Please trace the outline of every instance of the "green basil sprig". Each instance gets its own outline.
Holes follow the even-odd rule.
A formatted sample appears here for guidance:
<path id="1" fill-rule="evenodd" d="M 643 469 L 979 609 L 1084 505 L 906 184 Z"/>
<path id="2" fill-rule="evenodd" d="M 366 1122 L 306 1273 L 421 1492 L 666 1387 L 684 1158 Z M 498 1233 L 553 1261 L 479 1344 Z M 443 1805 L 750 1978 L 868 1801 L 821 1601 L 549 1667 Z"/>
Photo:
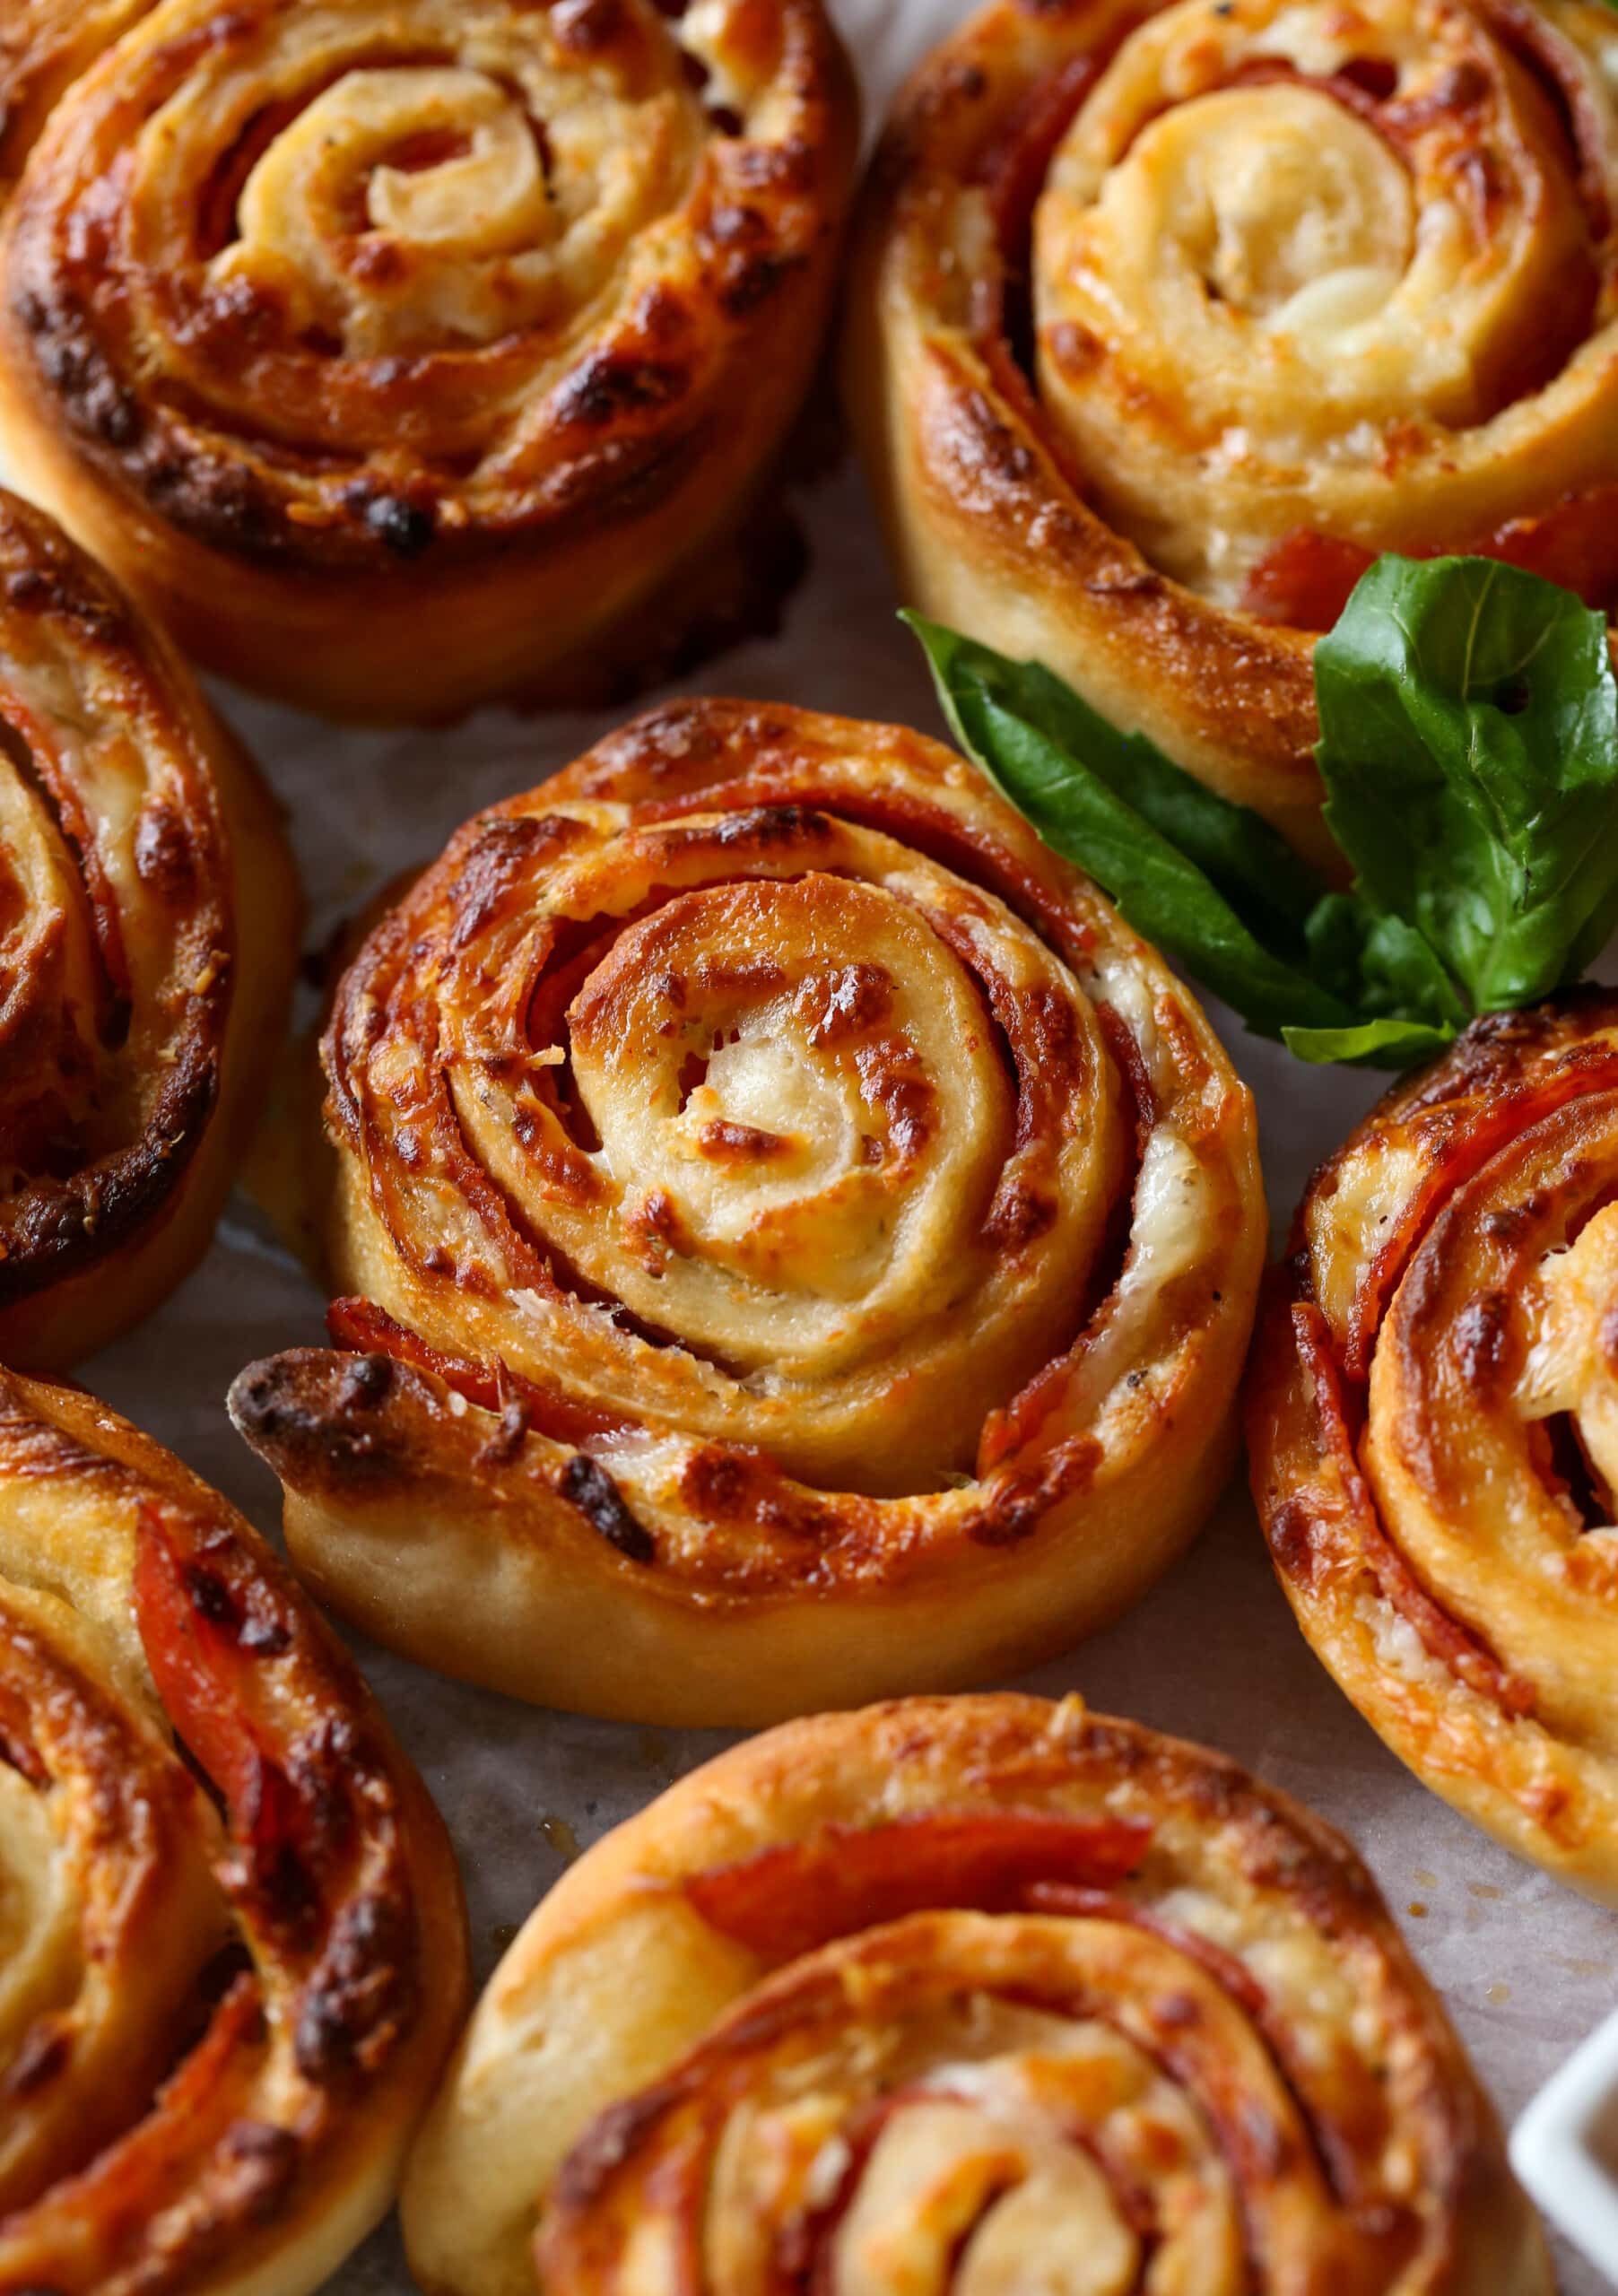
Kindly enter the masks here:
<path id="1" fill-rule="evenodd" d="M 1387 555 L 1368 570 L 1314 657 L 1326 822 L 1353 870 L 1350 892 L 1334 892 L 1260 816 L 1216 795 L 1137 735 L 1122 735 L 1040 664 L 1020 664 L 913 613 L 905 617 L 925 648 L 954 735 L 1050 846 L 1093 875 L 1136 930 L 1183 962 L 1260 1034 L 1280 1038 L 1302 1059 L 1402 1067 L 1431 1056 L 1475 1014 L 1527 1005 L 1581 974 L 1618 924 L 1618 700 L 1605 618 L 1558 587 L 1509 565 L 1472 557 L 1415 561 Z"/>

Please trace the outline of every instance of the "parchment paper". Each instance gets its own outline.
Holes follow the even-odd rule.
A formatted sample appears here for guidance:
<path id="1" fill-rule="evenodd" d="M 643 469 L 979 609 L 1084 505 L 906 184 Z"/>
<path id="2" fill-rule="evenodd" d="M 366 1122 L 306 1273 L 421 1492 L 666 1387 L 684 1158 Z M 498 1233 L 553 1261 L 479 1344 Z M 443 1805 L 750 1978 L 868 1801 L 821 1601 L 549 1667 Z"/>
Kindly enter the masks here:
<path id="1" fill-rule="evenodd" d="M 1598 1911 L 1500 1850 L 1415 1783 L 1361 1722 L 1302 1640 L 1275 1586 L 1244 1490 L 1232 1491 L 1187 1561 L 1118 1627 L 1025 1683 L 1051 1694 L 1077 1687 L 1095 1704 L 1226 1750 L 1346 1830 L 1367 1857 L 1509 2119 L 1615 2000 L 1618 1917 Z M 479 1982 L 568 1859 L 726 1742 L 722 1735 L 606 1726 L 540 1711 L 453 1684 L 364 1647 L 361 1658 L 448 1820 L 465 1874 Z M 475 808 L 540 781 L 608 728 L 608 717 L 526 719 L 489 712 L 450 734 L 358 735 L 223 691 L 219 696 L 288 803 L 310 908 L 310 945 L 398 868 L 430 857 Z M 222 1401 L 231 1375 L 252 1357 L 322 1339 L 324 1299 L 275 1239 L 268 1221 L 239 1192 L 204 1265 L 158 1316 L 79 1375 L 273 1530 L 279 1516 L 274 1483 L 229 1429 Z M 735 651 L 688 682 L 690 686 L 942 728 L 913 645 L 892 618 L 895 597 L 852 464 L 805 500 L 813 563 L 779 639 Z M 1353 1072 L 1305 1070 L 1214 1008 L 1228 1045 L 1258 1096 L 1273 1217 L 1282 1230 L 1311 1165 L 1338 1142 L 1378 1088 Z M 831 0 L 860 59 L 870 122 L 913 57 L 965 12 L 965 0 Z M 408 2296 L 412 2285 L 390 2224 L 329 2285 L 344 2296 Z M 1562 2251 L 1564 2296 L 1598 2296 L 1600 2276 Z"/>

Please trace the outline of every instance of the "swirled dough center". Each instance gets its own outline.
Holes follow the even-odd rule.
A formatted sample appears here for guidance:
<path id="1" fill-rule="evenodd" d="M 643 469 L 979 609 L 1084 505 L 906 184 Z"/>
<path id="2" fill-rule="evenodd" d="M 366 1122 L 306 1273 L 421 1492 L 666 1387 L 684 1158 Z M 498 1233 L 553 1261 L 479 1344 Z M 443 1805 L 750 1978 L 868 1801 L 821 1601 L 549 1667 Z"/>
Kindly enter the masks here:
<path id="1" fill-rule="evenodd" d="M 754 1365 L 812 1352 L 841 1356 L 867 1326 L 947 1306 L 1009 1142 L 1010 1095 L 987 1015 L 961 966 L 922 918 L 883 891 L 816 874 L 798 883 L 756 883 L 689 893 L 624 935 L 571 1008 L 574 1068 L 614 1181 L 626 1191 L 629 1231 L 660 1223 L 675 1251 L 658 1269 L 656 1296 L 685 1335 Z M 640 1268 L 621 1263 L 622 1244 L 591 1274 L 653 1304 Z"/>
<path id="2" fill-rule="evenodd" d="M 1271 549 L 1300 533 L 1377 550 L 1480 547 L 1498 527 L 1612 475 L 1611 421 L 1594 404 L 1614 302 L 1607 191 L 1597 189 L 1593 138 L 1614 145 L 1611 89 L 1569 42 L 1526 61 L 1458 0 L 1386 0 L 1350 16 L 1267 0 L 1179 0 L 1132 31 L 1083 100 L 1049 166 L 1033 215 L 1033 276 L 1040 391 L 1112 522 L 1177 579 L 1232 604 Z M 1588 69 L 1575 134 L 1557 125 L 1575 75 Z"/>
<path id="3" fill-rule="evenodd" d="M 469 22 L 452 44 L 459 61 L 370 65 L 358 61 L 304 100 L 309 75 L 333 70 L 333 53 L 313 37 L 289 37 L 283 100 L 292 111 L 252 164 L 237 200 L 234 237 L 209 265 L 216 294 L 240 285 L 281 305 L 292 332 L 330 338 L 346 355 L 367 358 L 414 350 L 483 346 L 533 328 L 564 330 L 605 291 L 637 237 L 675 206 L 701 144 L 701 109 L 679 75 L 676 46 L 661 28 L 648 31 L 634 18 L 635 48 L 614 66 L 570 57 L 543 22 L 522 39 Z M 230 83 L 190 96 L 182 132 L 224 147 L 255 131 Z M 144 153 L 154 170 L 165 148 Z"/>
<path id="4" fill-rule="evenodd" d="M 1260 2039 L 1211 1980 L 1175 1948 L 1106 1921 L 1002 1920 L 948 1912 L 872 1932 L 791 1967 L 757 2024 L 738 2015 L 695 2098 L 709 2129 L 724 2115 L 702 2204 L 703 2282 L 719 2296 L 761 2296 L 785 2224 L 803 2222 L 808 2240 L 823 2242 L 814 2281 L 832 2296 L 1123 2296 L 1139 2285 L 1144 2251 L 1127 2195 L 1156 2229 L 1153 2281 L 1190 2296 L 1234 2296 L 1248 2284 L 1238 2196 L 1208 2109 L 1217 2092 L 1294 2132 L 1298 2118 Z M 661 2292 L 677 2285 L 658 2173 L 692 2136 L 674 2114 L 634 2151 L 621 2188 L 596 2203 L 596 2252 L 622 2259 L 600 2285 Z M 1346 2286 L 1361 2284 L 1353 2235 L 1339 2235 L 1326 2184 L 1300 2141 L 1272 2187 L 1248 2195 L 1276 2286 L 1334 2254 Z M 1148 2004 L 1168 1995 L 1205 2036 L 1172 2077 L 1155 2058 Z M 542 2237 L 547 2266 L 565 2257 L 574 2234 L 564 2207 Z M 827 2012 L 814 1980 L 827 1968 L 842 1976 L 838 2009 Z M 809 2012 L 797 2025 L 778 2013 L 795 1989 Z M 1114 2013 L 1090 2014 L 1092 1980 Z"/>
<path id="5" fill-rule="evenodd" d="M 1262 320 L 1270 331 L 1314 347 L 1372 316 L 1387 300 L 1409 261 L 1414 233 L 1414 199 L 1408 177 L 1384 140 L 1328 98 L 1308 89 L 1223 91 L 1181 106 L 1145 130 L 1130 161 L 1111 175 L 1100 200 L 1100 221 L 1140 200 L 1151 207 L 1159 272 L 1180 258 L 1191 278 L 1172 281 L 1170 295 L 1199 281 L 1210 300 Z"/>

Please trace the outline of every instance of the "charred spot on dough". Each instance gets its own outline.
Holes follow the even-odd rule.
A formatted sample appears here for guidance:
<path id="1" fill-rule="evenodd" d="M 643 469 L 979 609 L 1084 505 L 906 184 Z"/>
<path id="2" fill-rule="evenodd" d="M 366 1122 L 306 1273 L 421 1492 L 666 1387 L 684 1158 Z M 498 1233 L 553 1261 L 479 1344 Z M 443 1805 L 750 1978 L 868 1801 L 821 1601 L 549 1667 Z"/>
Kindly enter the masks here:
<path id="1" fill-rule="evenodd" d="M 294 2132 L 267 2122 L 244 2119 L 232 2124 L 222 2139 L 222 2149 L 233 2171 L 230 2205 L 249 2222 L 267 2224 L 275 2222 L 283 2210 L 298 2176 L 303 2152 Z"/>
<path id="2" fill-rule="evenodd" d="M 373 1352 L 355 1357 L 345 1368 L 338 1382 L 336 1398 L 340 1409 L 375 1407 L 386 1399 L 392 1387 L 394 1370 L 392 1360 L 384 1353 Z"/>
<path id="3" fill-rule="evenodd" d="M 1071 378 L 1082 378 L 1107 361 L 1107 345 L 1091 330 L 1075 322 L 1066 319 L 1049 327 L 1045 336 L 1046 347 L 1057 367 Z"/>
<path id="4" fill-rule="evenodd" d="M 948 97 L 975 105 L 988 91 L 989 83 L 987 74 L 979 65 L 966 60 L 951 62 L 944 77 L 944 91 Z"/>
<path id="5" fill-rule="evenodd" d="M 1265 1509 L 1264 1516 L 1268 1541 L 1276 1566 L 1288 1581 L 1306 1590 L 1312 1587 L 1329 1544 L 1323 1524 L 1306 1499 L 1291 1496 Z"/>
<path id="6" fill-rule="evenodd" d="M 970 389 L 954 396 L 945 422 L 939 427 L 938 444 L 946 460 L 954 465 L 954 483 L 968 488 L 980 487 L 992 495 L 1022 492 L 1039 465 L 1035 452 L 996 412 L 990 399 L 980 390 Z"/>
<path id="7" fill-rule="evenodd" d="M 777 1160 L 791 1152 L 792 1142 L 782 1136 L 745 1124 L 718 1118 L 702 1125 L 697 1137 L 703 1154 L 715 1162 L 734 1165 L 750 1165 Z"/>
<path id="8" fill-rule="evenodd" d="M 1081 1436 L 1062 1443 L 1041 1474 L 1000 1474 L 980 1486 L 979 1504 L 964 1525 L 966 1535 L 977 1544 L 991 1547 L 1014 1546 L 1036 1533 L 1055 1507 L 1066 1498 L 1091 1484 L 1106 1455 L 1101 1442 L 1094 1436 Z"/>
<path id="9" fill-rule="evenodd" d="M 981 1231 L 983 1241 L 996 1248 L 1007 1251 L 1020 1250 L 1048 1232 L 1057 1219 L 1057 1206 L 1051 1199 L 1023 1181 L 1010 1181 L 998 1189 Z"/>
<path id="10" fill-rule="evenodd" d="M 664 1188 L 655 1187 L 626 1204 L 622 1225 L 628 1248 L 636 1251 L 652 1276 L 661 1276 L 670 1257 L 685 1255 L 690 1249 L 690 1240 L 674 1198 Z"/>
<path id="11" fill-rule="evenodd" d="M 1509 1248 L 1525 1239 L 1538 1222 L 1544 1208 L 1543 1202 L 1527 1201 L 1504 1205 L 1485 1213 L 1480 1223 L 1480 1231 L 1486 1239 Z"/>
<path id="12" fill-rule="evenodd" d="M 986 1498 L 966 1524 L 967 1535 L 977 1544 L 991 1548 L 1007 1547 L 1020 1544 L 1036 1533 L 1047 1513 L 1048 1502 L 1041 1486 L 1030 1480 L 1006 1480 Z"/>
<path id="13" fill-rule="evenodd" d="M 1030 1081 L 1061 1093 L 1086 1073 L 1089 1063 L 1088 1047 L 1080 1030 L 1072 1003 L 1053 986 L 1042 983 L 1015 996 L 1014 1017 L 1021 1024 L 1035 1074 Z"/>
<path id="14" fill-rule="evenodd" d="M 621 780 L 642 778 L 654 784 L 663 778 L 702 769 L 725 754 L 726 741 L 700 702 L 674 703 L 642 716 L 596 747 L 582 777 L 586 790 L 613 789 Z"/>
<path id="15" fill-rule="evenodd" d="M 413 1922 L 396 1897 L 372 1892 L 357 1896 L 344 1908 L 302 1996 L 294 2037 L 295 2060 L 307 2079 L 323 2083 L 366 2070 L 368 2060 L 406 2009 L 408 1988 L 402 1974 L 414 1946 Z"/>
<path id="16" fill-rule="evenodd" d="M 410 561 L 421 556 L 434 541 L 437 531 L 437 517 L 431 509 L 397 495 L 381 495 L 372 498 L 364 509 L 365 525 L 400 560 Z"/>
<path id="17" fill-rule="evenodd" d="M 560 387 L 553 405 L 560 422 L 602 427 L 623 416 L 665 407 L 682 396 L 689 387 L 690 376 L 681 366 L 601 350 L 592 352 Z"/>
<path id="18" fill-rule="evenodd" d="M 154 507 L 185 530 L 222 548 L 251 555 L 272 556 L 299 544 L 300 530 L 286 524 L 275 492 L 245 464 L 212 452 L 159 452 L 139 466 L 144 490 Z"/>
<path id="19" fill-rule="evenodd" d="M 718 299 L 727 316 L 737 319 L 748 316 L 773 296 L 788 274 L 800 265 L 798 259 L 770 253 L 759 253 L 726 265 Z"/>
<path id="20" fill-rule="evenodd" d="M 738 319 L 748 316 L 773 296 L 788 275 L 802 265 L 803 257 L 784 250 L 773 223 L 762 212 L 745 204 L 720 203 L 712 207 L 700 236 L 700 244 L 713 265 L 718 303 L 727 316 Z M 740 122 L 725 132 L 737 134 Z"/>
<path id="21" fill-rule="evenodd" d="M 667 2111 L 670 2101 L 682 2092 L 672 2077 L 601 2110 L 564 2157 L 552 2186 L 553 2206 L 584 2210 L 593 2205 Z"/>
<path id="22" fill-rule="evenodd" d="M 1392 116 L 1401 126 L 1409 127 L 1414 118 L 1440 117 L 1470 112 L 1482 107 L 1493 93 L 1493 81 L 1475 58 L 1465 57 L 1448 65 L 1419 97 L 1396 107 Z M 1393 93 L 1393 88 L 1384 88 L 1384 96 Z M 1344 67 L 1344 77 L 1351 67 Z"/>
<path id="23" fill-rule="evenodd" d="M 78 307 L 64 296 L 53 301 L 37 294 L 23 294 L 13 302 L 13 312 L 33 337 L 39 370 L 58 397 L 67 418 L 77 427 L 117 449 L 135 444 L 144 425 L 139 403 L 116 376 Z"/>
<path id="24" fill-rule="evenodd" d="M 237 1640 L 239 1647 L 252 1656 L 265 1658 L 280 1656 L 291 1647 L 294 1639 L 292 1630 L 281 1619 L 272 1614 L 260 1589 L 256 1587 L 249 1590 L 247 1612 L 237 1631 Z"/>
<path id="25" fill-rule="evenodd" d="M 726 158 L 726 172 L 733 181 L 760 189 L 767 189 L 803 196 L 813 189 L 819 173 L 814 148 L 800 137 L 792 137 L 779 144 L 748 142 L 738 144 Z"/>
<path id="26" fill-rule="evenodd" d="M 1492 1290 L 1475 1295 L 1457 1314 L 1454 1328 L 1455 1354 L 1464 1378 L 1471 1387 L 1481 1388 L 1498 1381 L 1504 1369 L 1509 1339 L 1511 1306 L 1509 1295 L 1501 1290 Z"/>
<path id="27" fill-rule="evenodd" d="M 398 241 L 381 234 L 362 237 L 347 257 L 347 268 L 352 278 L 361 284 L 376 290 L 401 285 L 411 273 L 411 259 Z"/>
<path id="28" fill-rule="evenodd" d="M 694 698 L 668 702 L 646 711 L 597 744 L 578 770 L 580 787 L 586 792 L 635 796 L 638 782 L 653 787 L 666 778 L 700 788 L 711 778 L 710 770 L 735 757 L 739 772 L 752 763 L 754 749 L 771 746 L 788 738 L 786 725 L 746 706 Z"/>
<path id="29" fill-rule="evenodd" d="M 474 1461 L 480 1466 L 497 1468 L 509 1465 L 521 1448 L 529 1431 L 529 1415 L 521 1399 L 514 1397 L 507 1399 L 500 1411 L 496 1427 L 480 1446 Z"/>
<path id="30" fill-rule="evenodd" d="M 732 853 L 753 851 L 761 855 L 805 845 L 824 845 L 834 833 L 834 824 L 826 813 L 794 803 L 754 807 L 729 816 L 713 827 L 689 832 L 690 840 L 709 842 Z"/>
<path id="31" fill-rule="evenodd" d="M 148 800 L 140 815 L 134 845 L 135 867 L 143 883 L 166 902 L 175 905 L 192 895 L 196 883 L 195 857 L 188 831 L 183 819 L 172 807 L 156 797 Z"/>
<path id="32" fill-rule="evenodd" d="M 182 1039 L 142 1135 L 114 1161 L 57 1183 L 40 1177 L 22 1213 L 7 1232 L 0 1256 L 0 1301 L 20 1300 L 109 1254 L 138 1230 L 178 1185 L 202 1140 L 218 1095 L 220 1061 L 215 1019 L 226 978 L 222 969 L 205 995 L 191 1001 L 208 1021 Z"/>
<path id="33" fill-rule="evenodd" d="M 578 1509 L 599 1535 L 629 1561 L 645 1564 L 656 1561 L 657 1548 L 652 1535 L 629 1509 L 613 1478 L 598 1463 L 583 1453 L 577 1453 L 563 1470 L 559 1483 L 561 1495 Z"/>
<path id="34" fill-rule="evenodd" d="M 681 1475 L 681 1495 L 695 1515 L 714 1525 L 743 1525 L 805 1538 L 821 1536 L 827 1526 L 827 1509 L 787 1482 L 768 1460 L 719 1445 L 699 1447 L 689 1456 Z"/>
<path id="35" fill-rule="evenodd" d="M 8 573 L 4 582 L 5 603 L 22 611 L 53 615 L 71 622 L 83 638 L 107 649 L 129 649 L 133 637 L 126 616 L 112 599 L 97 596 L 83 580 L 74 578 L 77 570 L 65 560 L 55 537 L 50 537 L 48 551 L 51 569 L 38 564 L 20 566 Z"/>
<path id="36" fill-rule="evenodd" d="M 880 1025 L 892 1011 L 892 982 L 885 970 L 871 963 L 851 962 L 833 973 L 811 975 L 801 983 L 794 1000 L 794 1009 L 812 1046 L 829 1047 Z"/>
<path id="37" fill-rule="evenodd" d="M 736 993 L 759 996 L 770 996 L 784 987 L 787 977 L 784 967 L 769 957 L 726 962 L 704 957 L 698 961 L 697 978 L 700 989 L 706 995 L 721 996 Z"/>
<path id="38" fill-rule="evenodd" d="M 504 900 L 513 891 L 525 871 L 585 832 L 583 825 L 562 816 L 497 813 L 482 818 L 460 848 L 459 866 L 443 902 L 452 919 L 448 938 L 450 952 L 460 953 L 492 924 Z"/>
<path id="39" fill-rule="evenodd" d="M 578 1207 L 605 1200 L 611 1191 L 608 1183 L 585 1150 L 570 1138 L 559 1143 L 552 1127 L 541 1122 L 535 1109 L 519 1103 L 512 1117 L 512 1135 L 530 1161 L 548 1193 Z M 441 1267 L 434 1272 L 454 1273 L 448 1256 L 440 1256 Z M 432 1254 L 423 1256 L 422 1266 L 432 1268 Z"/>
<path id="40" fill-rule="evenodd" d="M 198 1615 L 211 1624 L 232 1629 L 238 1624 L 239 1613 L 236 1599 L 218 1572 L 199 1562 L 186 1564 L 182 1575 L 187 1596 Z"/>
<path id="41" fill-rule="evenodd" d="M 300 1351 L 249 1366 L 234 1381 L 228 1398 L 231 1415 L 248 1443 L 276 1465 L 342 1481 L 363 1474 L 375 1478 L 399 1474 L 407 1464 L 381 1426 L 366 1423 L 372 1399 L 345 1396 L 344 1384 L 359 1360 L 321 1351 Z"/>
<path id="42" fill-rule="evenodd" d="M 903 1038 L 889 1036 L 858 1046 L 854 1057 L 862 1093 L 868 1104 L 880 1110 L 886 1120 L 892 1147 L 902 1158 L 919 1154 L 935 1134 L 937 1096 L 914 1048 Z"/>

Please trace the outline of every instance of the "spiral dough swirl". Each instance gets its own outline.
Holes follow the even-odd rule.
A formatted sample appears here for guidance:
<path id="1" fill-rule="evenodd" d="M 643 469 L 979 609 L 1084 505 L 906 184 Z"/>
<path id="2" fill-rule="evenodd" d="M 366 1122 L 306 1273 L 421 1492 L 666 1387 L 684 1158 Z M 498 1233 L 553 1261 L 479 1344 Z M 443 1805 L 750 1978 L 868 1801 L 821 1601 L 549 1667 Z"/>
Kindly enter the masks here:
<path id="1" fill-rule="evenodd" d="M 744 1719 L 917 1670 L 947 1681 L 1014 1648 L 1046 1646 L 1119 1605 L 1195 1526 L 1226 1462 L 1226 1407 L 1262 1248 L 1249 1104 L 1193 1004 L 1081 877 L 1059 865 L 961 761 L 911 735 L 785 709 L 695 701 L 645 718 L 543 788 L 474 820 L 370 939 L 340 987 L 325 1050 L 337 1160 L 333 1335 L 371 1362 L 296 1353 L 245 1373 L 234 1395 L 239 1424 L 283 1477 L 293 1549 L 335 1600 L 431 1660 L 536 1697 L 636 1715 Z"/>
<path id="2" fill-rule="evenodd" d="M 1070 2296 L 1265 2296 L 1329 2287 L 1338 2296 L 1540 2296 L 1553 2285 L 1536 2225 L 1505 2170 L 1500 2135 L 1457 2042 L 1353 1853 L 1338 1837 L 1218 1757 L 1066 1704 L 1002 1696 L 921 1700 L 790 1726 L 711 1763 L 587 1855 L 531 1918 L 491 1980 L 407 2171 L 403 2215 L 417 2276 L 444 2295 L 756 2296 L 790 2287 L 837 2296 L 985 2296 L 1038 2286 Z"/>
<path id="3" fill-rule="evenodd" d="M 1618 1233 L 1618 998 L 1590 988 L 1528 1013 L 1477 1022 L 1434 1067 L 1393 1091 L 1318 1176 L 1299 1212 L 1291 1277 L 1269 1305 L 1255 1361 L 1248 1431 L 1254 1486 L 1280 1577 L 1307 1635 L 1349 1696 L 1425 1782 L 1518 1851 L 1595 1896 L 1618 1898 L 1618 1740 L 1609 1692 L 1618 1457 L 1613 1308 Z"/>
<path id="4" fill-rule="evenodd" d="M 657 667 L 640 617 L 694 612 L 692 569 L 729 536 L 755 496 L 813 372 L 853 163 L 854 95 L 819 0 L 173 0 L 83 13 L 57 0 L 14 34 L 15 117 L 0 151 L 18 171 L 0 246 L 0 434 L 54 506 L 108 563 L 146 588 L 193 653 L 248 683 L 346 717 L 435 717 L 504 691 L 553 700 Z"/>
<path id="5" fill-rule="evenodd" d="M 200 2296 L 265 2286 L 292 2296 L 318 2288 L 387 2206 L 402 2150 L 447 2054 L 465 1987 L 465 1943 L 454 1861 L 432 1806 L 338 1647 L 246 1523 L 168 1455 L 83 1393 L 0 1374 L 0 2287 L 66 2296 Z"/>

